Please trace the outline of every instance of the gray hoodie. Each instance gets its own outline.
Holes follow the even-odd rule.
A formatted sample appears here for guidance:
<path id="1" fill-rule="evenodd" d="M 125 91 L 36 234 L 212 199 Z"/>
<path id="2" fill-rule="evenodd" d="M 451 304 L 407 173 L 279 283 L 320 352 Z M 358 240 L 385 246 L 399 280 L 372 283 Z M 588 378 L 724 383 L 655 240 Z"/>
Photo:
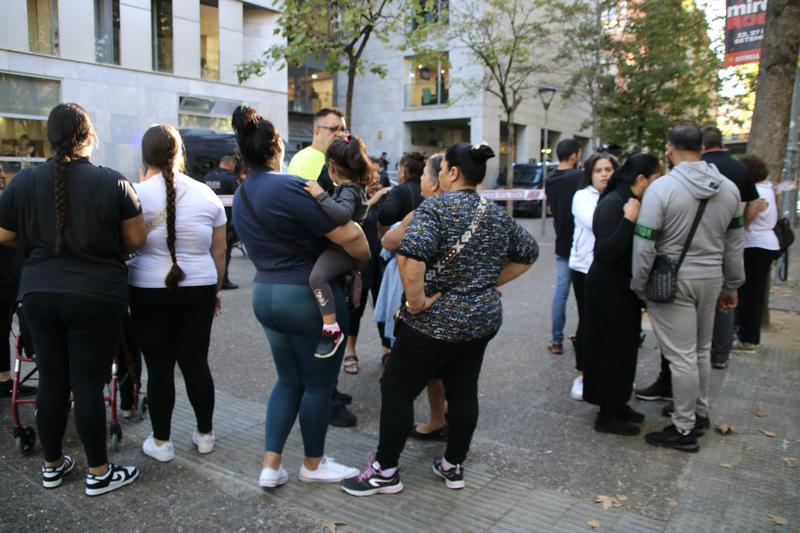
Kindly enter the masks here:
<path id="1" fill-rule="evenodd" d="M 740 208 L 740 193 L 734 184 L 720 173 L 715 166 L 700 161 L 680 163 L 669 173 L 658 179 L 646 190 L 635 228 L 631 288 L 640 298 L 644 297 L 648 279 L 656 255 L 668 255 L 674 262 L 678 260 L 701 200 L 707 198 L 708 202 L 687 254 L 678 274 L 678 279 L 723 279 L 723 291 L 732 295 L 745 280 L 743 260 L 743 220 Z"/>

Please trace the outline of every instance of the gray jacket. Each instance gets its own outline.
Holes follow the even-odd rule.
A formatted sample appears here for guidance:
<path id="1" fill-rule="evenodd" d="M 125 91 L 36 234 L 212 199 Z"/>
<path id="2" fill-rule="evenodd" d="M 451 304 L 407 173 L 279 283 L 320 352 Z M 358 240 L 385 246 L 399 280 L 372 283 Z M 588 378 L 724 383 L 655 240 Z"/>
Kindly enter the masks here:
<path id="1" fill-rule="evenodd" d="M 743 248 L 744 225 L 740 205 L 740 193 L 734 184 L 720 173 L 715 166 L 701 161 L 680 163 L 669 173 L 654 182 L 646 191 L 635 227 L 631 288 L 640 298 L 644 298 L 646 286 L 654 260 L 657 255 L 668 255 L 674 262 L 678 260 L 701 200 L 707 198 L 707 206 L 678 275 L 678 279 L 723 279 L 723 291 L 732 295 L 744 281 Z"/>

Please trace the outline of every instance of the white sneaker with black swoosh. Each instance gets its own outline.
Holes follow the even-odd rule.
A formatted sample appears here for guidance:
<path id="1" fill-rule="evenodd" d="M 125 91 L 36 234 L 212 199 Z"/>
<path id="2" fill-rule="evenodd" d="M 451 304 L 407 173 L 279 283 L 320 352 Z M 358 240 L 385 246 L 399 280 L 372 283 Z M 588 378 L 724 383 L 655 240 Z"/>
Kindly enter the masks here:
<path id="1" fill-rule="evenodd" d="M 74 467 L 74 460 L 69 456 L 64 454 L 62 464 L 57 467 L 50 467 L 42 466 L 42 482 L 44 488 L 55 488 L 61 485 L 64 477 L 72 471 Z"/>
<path id="2" fill-rule="evenodd" d="M 120 488 L 133 482 L 138 478 L 139 474 L 138 470 L 133 466 L 119 466 L 109 463 L 107 474 L 99 476 L 88 473 L 86 475 L 86 486 L 85 491 L 88 496 L 96 496 L 110 492 Z"/>
<path id="3" fill-rule="evenodd" d="M 396 468 L 392 475 L 388 475 L 383 473 L 377 461 L 371 461 L 368 468 L 361 474 L 342 480 L 340 484 L 341 488 L 347 493 L 354 496 L 369 496 L 380 493 L 389 494 L 393 494 L 401 492 L 404 488 L 399 476 L 399 468 Z"/>

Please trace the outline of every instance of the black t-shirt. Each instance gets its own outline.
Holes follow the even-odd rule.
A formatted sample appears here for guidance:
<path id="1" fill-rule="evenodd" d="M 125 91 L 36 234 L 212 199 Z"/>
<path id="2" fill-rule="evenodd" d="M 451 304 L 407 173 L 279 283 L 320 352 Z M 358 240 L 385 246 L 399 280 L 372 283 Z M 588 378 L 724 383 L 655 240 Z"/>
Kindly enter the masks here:
<path id="1" fill-rule="evenodd" d="M 584 172 L 578 169 L 570 169 L 566 170 L 556 170 L 552 175 L 548 176 L 545 186 L 547 201 L 551 208 L 553 216 L 553 222 L 556 235 L 555 248 L 556 255 L 565 259 L 569 258 L 574 228 L 574 219 L 572 213 L 572 200 Z"/>
<path id="2" fill-rule="evenodd" d="M 0 302 L 12 302 L 16 301 L 17 292 L 19 284 L 19 280 L 22 268 L 22 251 L 19 247 L 14 248 L 0 245 Z M 0 317 L 1 320 L 6 317 Z"/>
<path id="3" fill-rule="evenodd" d="M 757 199 L 759 196 L 753 179 L 745 165 L 735 159 L 726 151 L 711 151 L 703 154 L 701 159 L 716 166 L 720 173 L 733 182 L 739 190 L 742 202 L 749 202 Z"/>
<path id="4" fill-rule="evenodd" d="M 240 181 L 236 175 L 226 172 L 219 174 L 219 190 L 215 192 L 219 195 L 233 195 L 239 186 Z M 230 222 L 232 218 L 232 211 L 231 207 L 227 206 L 224 208 L 226 215 L 227 221 Z"/>
<path id="5" fill-rule="evenodd" d="M 211 188 L 214 193 L 218 195 L 223 194 L 233 194 L 231 193 L 223 193 L 222 190 L 224 180 L 228 176 L 232 176 L 231 173 L 221 168 L 219 168 L 209 172 L 200 180 Z"/>
<path id="6" fill-rule="evenodd" d="M 52 293 L 66 293 L 121 303 L 127 302 L 127 275 L 120 226 L 120 222 L 141 214 L 141 206 L 132 185 L 117 171 L 92 165 L 86 158 L 79 158 L 68 164 L 66 183 L 67 197 L 66 221 L 62 254 L 55 256 L 56 218 L 54 194 L 54 164 L 53 159 L 36 167 L 22 170 L 0 196 L 0 227 L 16 233 L 25 256 L 25 262 L 20 283 L 19 296 L 35 292 Z"/>
<path id="7" fill-rule="evenodd" d="M 422 203 L 422 199 L 419 181 L 407 181 L 397 186 L 387 194 L 384 201 L 379 208 L 378 220 L 381 225 L 386 226 L 390 226 L 396 222 L 401 221 L 407 214 L 416 209 L 418 205 Z"/>

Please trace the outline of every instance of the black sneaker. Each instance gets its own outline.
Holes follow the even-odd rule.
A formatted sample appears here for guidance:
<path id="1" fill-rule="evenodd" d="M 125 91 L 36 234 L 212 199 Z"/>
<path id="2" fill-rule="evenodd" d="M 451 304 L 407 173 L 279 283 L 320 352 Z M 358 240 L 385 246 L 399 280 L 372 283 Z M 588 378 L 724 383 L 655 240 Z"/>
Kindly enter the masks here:
<path id="1" fill-rule="evenodd" d="M 333 409 L 329 424 L 335 427 L 354 427 L 357 423 L 357 417 L 350 411 L 349 411 L 345 405 L 342 405 Z"/>
<path id="2" fill-rule="evenodd" d="M 42 483 L 44 488 L 50 489 L 55 488 L 61 485 L 64 477 L 74 469 L 74 461 L 70 456 L 64 455 L 62 464 L 57 467 L 48 467 L 42 466 Z"/>
<path id="3" fill-rule="evenodd" d="M 138 478 L 139 474 L 138 470 L 133 466 L 126 466 L 122 467 L 109 463 L 107 473 L 101 476 L 97 476 L 90 473 L 86 473 L 86 483 L 85 493 L 89 496 L 98 496 L 121 488 L 133 482 Z"/>
<path id="4" fill-rule="evenodd" d="M 639 434 L 640 428 L 636 425 L 625 420 L 622 416 L 617 413 L 607 414 L 598 414 L 594 427 L 597 432 L 613 434 L 624 436 L 633 436 Z"/>
<path id="5" fill-rule="evenodd" d="M 334 332 L 323 330 L 314 356 L 322 359 L 332 357 L 345 339 L 343 332 L 340 329 Z"/>
<path id="6" fill-rule="evenodd" d="M 695 414 L 695 423 L 693 431 L 696 437 L 702 437 L 710 427 L 710 418 L 702 416 Z"/>
<path id="7" fill-rule="evenodd" d="M 224 279 L 221 288 L 223 290 L 231 290 L 238 289 L 239 285 L 234 283 L 227 279 Z"/>
<path id="8" fill-rule="evenodd" d="M 641 424 L 645 419 L 645 415 L 632 409 L 628 404 L 623 405 L 623 406 L 616 408 L 616 412 L 624 421 L 636 424 Z"/>
<path id="9" fill-rule="evenodd" d="M 433 462 L 432 469 L 434 474 L 445 480 L 446 486 L 451 489 L 463 489 L 465 486 L 463 465 L 458 464 L 448 470 L 445 469 L 443 465 L 443 459 L 441 456 L 435 458 Z"/>
<path id="10" fill-rule="evenodd" d="M 563 354 L 563 342 L 558 340 L 552 340 L 548 346 L 548 350 L 553 354 L 559 355 Z"/>
<path id="11" fill-rule="evenodd" d="M 17 395 L 19 397 L 28 397 L 36 395 L 38 388 L 29 386 L 22 384 L 18 384 Z M 13 384 L 13 380 L 8 380 L 6 381 L 0 382 L 0 398 L 12 397 Z"/>
<path id="12" fill-rule="evenodd" d="M 645 435 L 646 442 L 652 445 L 657 446 L 671 448 L 681 451 L 692 453 L 698 452 L 700 448 L 694 431 L 691 431 L 686 435 L 681 434 L 674 425 L 670 425 L 659 432 L 652 432 Z"/>
<path id="13" fill-rule="evenodd" d="M 366 470 L 355 476 L 342 480 L 340 483 L 341 488 L 347 493 L 354 496 L 371 496 L 379 493 L 390 494 L 400 493 L 404 487 L 399 477 L 399 468 L 396 469 L 394 475 L 390 476 L 385 475 L 381 472 L 379 463 L 373 461 Z"/>
<path id="14" fill-rule="evenodd" d="M 634 390 L 635 396 L 639 399 L 647 401 L 664 400 L 672 400 L 672 392 L 671 387 L 668 383 L 664 383 L 657 380 L 651 385 L 647 387 Z"/>

